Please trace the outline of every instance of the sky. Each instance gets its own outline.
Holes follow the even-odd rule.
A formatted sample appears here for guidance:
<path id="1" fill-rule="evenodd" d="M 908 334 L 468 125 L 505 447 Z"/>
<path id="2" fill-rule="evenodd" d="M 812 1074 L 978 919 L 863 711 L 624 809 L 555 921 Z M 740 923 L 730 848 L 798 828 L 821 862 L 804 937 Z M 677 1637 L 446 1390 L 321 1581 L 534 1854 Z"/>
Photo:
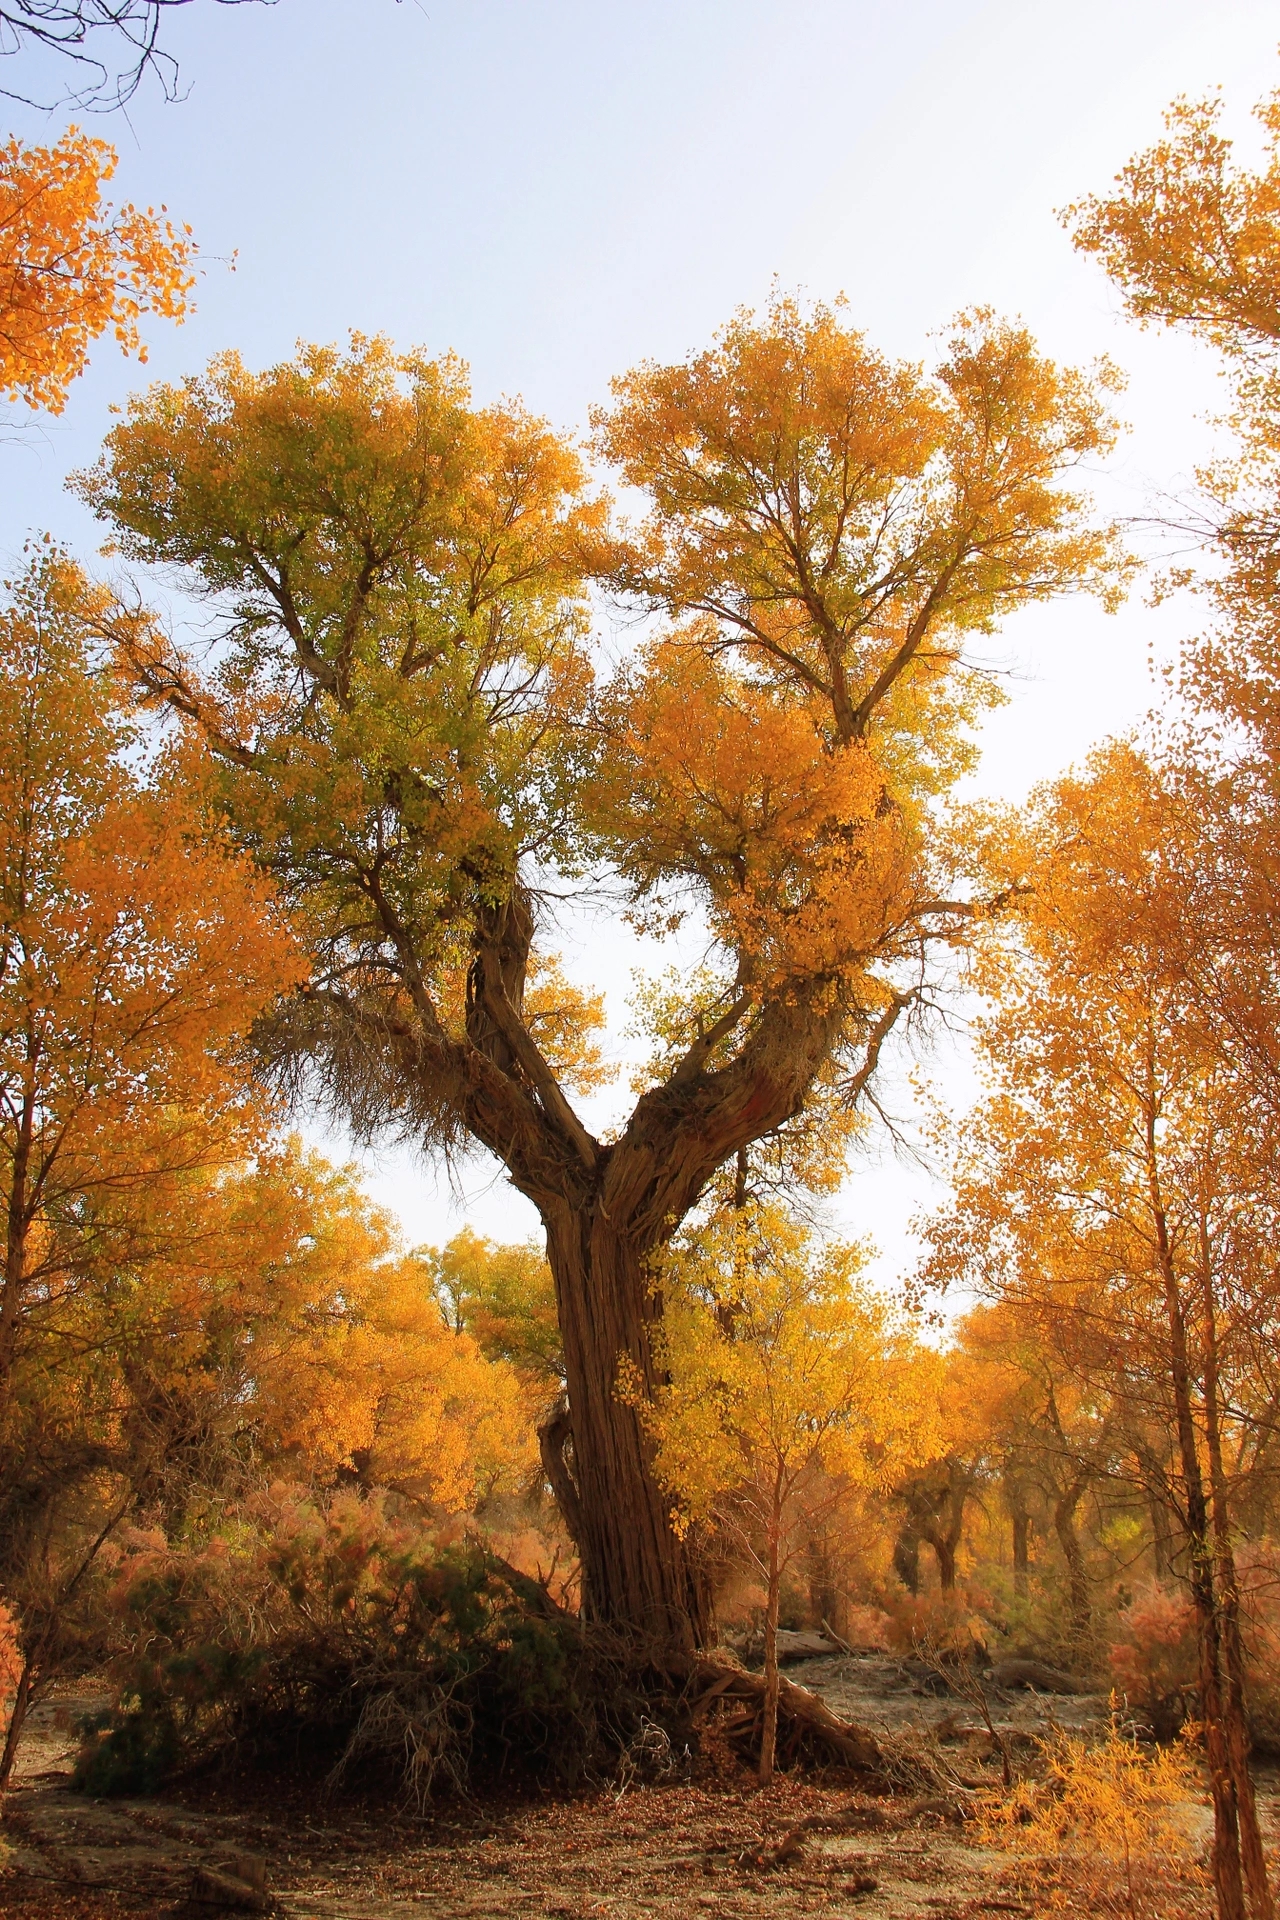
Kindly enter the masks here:
<path id="1" fill-rule="evenodd" d="M 126 114 L 92 119 L 120 151 L 115 198 L 166 206 L 193 227 L 204 254 L 197 311 L 182 328 L 149 326 L 150 364 L 141 369 L 104 343 L 59 420 L 12 418 L 0 454 L 0 554 L 10 563 L 30 534 L 49 531 L 94 565 L 103 533 L 64 487 L 66 474 L 92 462 L 115 407 L 149 378 L 176 379 L 231 346 L 257 367 L 288 357 L 298 339 L 341 341 L 353 329 L 466 358 L 479 401 L 514 393 L 565 431 L 579 434 L 612 377 L 644 358 L 683 359 L 741 306 L 760 306 L 774 284 L 817 300 L 846 295 L 850 317 L 882 351 L 928 361 L 951 315 L 977 303 L 1024 319 L 1054 358 L 1084 364 L 1106 353 L 1127 372 L 1125 441 L 1090 482 L 1104 511 L 1140 517 L 1156 495 L 1183 489 L 1214 440 L 1215 367 L 1199 348 L 1128 325 L 1098 268 L 1074 252 L 1054 210 L 1106 185 L 1125 159 L 1156 136 L 1168 101 L 1221 86 L 1244 155 L 1254 143 L 1249 105 L 1280 84 L 1280 17 L 1270 0 L 944 0 L 295 0 L 228 6 L 193 0 L 165 22 L 185 97 L 172 104 L 146 84 Z M 1140 589 L 1118 616 L 1078 601 L 1016 615 L 987 652 L 1007 673 L 1008 704 L 985 724 L 983 762 L 968 791 L 1015 799 L 1139 720 L 1157 693 L 1152 676 L 1195 622 L 1189 603 L 1149 607 Z M 469 1166 L 454 1186 L 412 1152 L 363 1155 L 370 1190 L 400 1215 L 410 1240 L 440 1242 L 465 1219 L 496 1238 L 525 1237 L 537 1220 L 493 1166 Z M 829 1212 L 833 1229 L 875 1239 L 887 1282 L 912 1264 L 911 1215 L 941 1197 L 928 1171 L 908 1158 L 870 1146 Z M 569 971 L 606 992 L 614 1032 L 624 1028 L 631 967 L 662 961 L 595 917 L 569 918 L 564 937 Z M 914 1065 L 957 1110 L 973 1091 L 962 1042 L 940 1037 L 921 1059 L 900 1058 L 891 1098 L 908 1115 L 905 1075 Z M 34 142 L 54 138 L 69 117 L 0 102 L 9 131 Z M 12 61 L 0 67 L 0 85 L 19 85 Z"/>

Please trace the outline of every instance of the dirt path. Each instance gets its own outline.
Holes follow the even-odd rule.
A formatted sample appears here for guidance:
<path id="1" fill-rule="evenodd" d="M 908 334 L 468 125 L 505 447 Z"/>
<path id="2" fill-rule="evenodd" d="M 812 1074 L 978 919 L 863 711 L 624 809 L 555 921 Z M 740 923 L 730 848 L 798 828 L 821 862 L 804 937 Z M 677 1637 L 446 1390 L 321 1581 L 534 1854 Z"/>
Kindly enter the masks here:
<path id="1" fill-rule="evenodd" d="M 907 1801 L 867 1803 L 863 1831 L 811 1831 L 785 1866 L 761 1864 L 792 1827 L 860 1804 L 848 1787 L 824 1787 L 784 1777 L 763 1794 L 746 1781 L 602 1791 L 576 1800 L 439 1808 L 430 1819 L 378 1818 L 338 1805 L 245 1805 L 184 1792 L 149 1799 L 94 1801 L 68 1791 L 73 1719 L 92 1702 L 67 1696 L 39 1706 L 24 1740 L 15 1788 L 6 1798 L 0 1913 L 80 1920 L 130 1912 L 157 1916 L 213 1912 L 187 1903 L 198 1866 L 234 1871 L 246 1857 L 263 1861 L 276 1912 L 303 1920 L 455 1920 L 455 1916 L 616 1916 L 616 1920 L 662 1915 L 858 1915 L 860 1920 L 956 1920 L 988 1913 L 1030 1913 L 1008 1886 L 1004 1859 L 972 1848 L 937 1811 L 909 1816 Z M 959 1702 L 936 1698 L 890 1661 L 846 1659 L 808 1663 L 791 1671 L 841 1710 L 893 1732 L 971 1717 Z M 1052 1716 L 1077 1722 L 1098 1711 L 1097 1700 L 1002 1700 L 1000 1720 L 1024 1738 Z M 963 1738 L 949 1746 L 969 1772 L 984 1765 L 985 1738 Z"/>

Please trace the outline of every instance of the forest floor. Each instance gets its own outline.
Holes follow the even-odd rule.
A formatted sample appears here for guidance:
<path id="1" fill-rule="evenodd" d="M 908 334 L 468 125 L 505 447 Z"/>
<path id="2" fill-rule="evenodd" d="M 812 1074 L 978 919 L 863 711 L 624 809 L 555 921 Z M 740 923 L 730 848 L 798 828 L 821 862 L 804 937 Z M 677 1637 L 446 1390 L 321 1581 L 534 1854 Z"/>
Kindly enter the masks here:
<path id="1" fill-rule="evenodd" d="M 785 1774 L 761 1792 L 745 1773 L 572 1796 L 443 1802 L 424 1820 L 313 1796 L 293 1801 L 266 1788 L 234 1795 L 191 1784 L 149 1798 L 95 1800 L 68 1790 L 76 1718 L 100 1702 L 70 1693 L 42 1702 L 29 1723 L 0 1831 L 0 1914 L 54 1920 L 105 1920 L 112 1915 L 209 1917 L 214 1909 L 189 1900 L 197 1867 L 236 1871 L 246 1858 L 264 1863 L 270 1910 L 289 1920 L 454 1920 L 454 1916 L 561 1916 L 563 1920 L 640 1920 L 640 1916 L 857 1916 L 859 1920 L 956 1920 L 1037 1911 L 1017 1884 L 1008 1856 L 979 1848 L 937 1811 L 913 1812 L 911 1799 L 869 1801 L 850 1784 Z M 793 1666 L 790 1676 L 819 1692 L 835 1710 L 884 1731 L 940 1737 L 962 1772 L 987 1771 L 989 1742 L 954 1728 L 975 1718 L 962 1702 L 936 1697 L 893 1660 L 857 1655 Z M 1055 1723 L 1078 1726 L 1103 1717 L 1104 1698 L 1015 1694 L 994 1700 L 998 1723 L 1018 1745 Z M 785 1866 L 758 1864 L 802 1820 L 827 1818 L 852 1806 L 866 1809 L 863 1831 L 811 1831 Z"/>

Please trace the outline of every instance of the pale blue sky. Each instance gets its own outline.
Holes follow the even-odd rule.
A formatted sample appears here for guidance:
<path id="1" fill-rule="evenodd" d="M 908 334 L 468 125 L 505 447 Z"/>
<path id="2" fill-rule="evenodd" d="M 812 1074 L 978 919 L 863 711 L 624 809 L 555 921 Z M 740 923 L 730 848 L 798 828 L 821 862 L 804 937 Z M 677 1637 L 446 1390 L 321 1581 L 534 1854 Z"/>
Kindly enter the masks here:
<path id="1" fill-rule="evenodd" d="M 773 280 L 822 298 L 847 293 L 853 318 L 885 349 L 918 357 L 957 307 L 980 301 L 1024 316 L 1055 355 L 1082 361 L 1107 351 L 1130 371 L 1130 439 L 1097 486 L 1112 510 L 1140 512 L 1149 487 L 1178 485 L 1210 440 L 1198 416 L 1215 403 L 1212 370 L 1192 348 L 1125 327 L 1097 270 L 1073 254 L 1053 209 L 1106 181 L 1154 133 L 1169 97 L 1224 84 L 1234 125 L 1248 137 L 1247 106 L 1280 81 L 1280 17 L 1270 0 L 987 0 L 790 0 L 281 0 L 272 8 L 194 2 L 167 27 L 190 95 L 170 106 L 152 88 L 99 128 L 121 148 L 117 197 L 167 205 L 193 226 L 206 254 L 197 313 L 182 330 L 153 327 L 151 367 L 141 371 L 104 345 L 61 419 L 24 432 L 0 457 L 0 552 L 11 556 L 30 530 L 51 530 L 90 557 L 100 535 L 61 486 L 65 472 L 92 459 L 113 405 L 147 377 L 176 377 L 228 345 L 259 365 L 288 354 L 296 338 L 339 339 L 352 327 L 467 357 L 480 397 L 517 392 L 564 428 L 577 431 L 614 374 L 643 356 L 678 357 L 699 346 L 738 305 L 760 303 Z M 1015 796 L 1142 712 L 1150 698 L 1149 649 L 1161 658 L 1194 615 L 1183 606 L 1152 614 L 1139 600 L 1113 621 L 1082 605 L 1034 613 L 1012 623 L 997 652 L 1015 671 L 1013 704 L 989 723 L 982 786 Z M 875 1233 L 889 1274 L 908 1257 L 904 1222 L 929 1191 L 923 1176 L 888 1161 L 857 1172 L 836 1212 L 844 1228 Z M 458 1211 L 423 1168 L 394 1155 L 372 1179 L 418 1239 L 448 1233 Z M 606 987 L 620 1026 L 631 953 L 597 926 L 569 943 L 574 970 Z M 523 1234 L 533 1222 L 520 1203 L 477 1173 L 465 1211 L 486 1231 Z M 46 139 L 62 122 L 10 106 L 9 130 Z M 943 1048 L 930 1067 L 961 1096 L 965 1074 Z"/>

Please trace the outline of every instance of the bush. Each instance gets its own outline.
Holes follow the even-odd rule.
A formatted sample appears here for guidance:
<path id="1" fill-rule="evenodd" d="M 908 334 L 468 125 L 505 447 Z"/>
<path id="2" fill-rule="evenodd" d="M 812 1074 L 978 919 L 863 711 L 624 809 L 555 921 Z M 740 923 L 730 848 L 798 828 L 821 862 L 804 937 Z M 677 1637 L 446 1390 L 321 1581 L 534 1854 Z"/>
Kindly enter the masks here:
<path id="1" fill-rule="evenodd" d="M 1118 1631 L 1109 1656 L 1114 1682 L 1132 1710 L 1144 1716 L 1156 1738 L 1165 1742 L 1175 1737 L 1192 1713 L 1197 1687 L 1197 1635 L 1194 1609 L 1186 1593 L 1153 1579 L 1141 1586 L 1120 1614 Z"/>
<path id="2" fill-rule="evenodd" d="M 1169 1920 L 1203 1913 L 1206 1877 L 1200 1862 L 1197 1806 L 1204 1798 L 1194 1766 L 1184 1748 L 1144 1750 L 1114 1719 L 1101 1743 L 1062 1733 L 1042 1744 L 1043 1777 L 1024 1781 L 988 1811 L 975 1837 L 1014 1853 L 1022 1863 L 1020 1876 L 1037 1912 L 1066 1911 L 1128 1916 L 1128 1920 Z"/>
<path id="3" fill-rule="evenodd" d="M 902 1589 L 891 1590 L 883 1600 L 884 1636 L 893 1649 L 909 1652 L 925 1644 L 948 1658 L 968 1661 L 985 1658 L 994 1631 L 990 1617 L 990 1602 L 985 1592 L 967 1585 L 950 1593 L 931 1592 L 913 1596 Z"/>
<path id="4" fill-rule="evenodd" d="M 157 1535 L 136 1535 L 126 1546 L 113 1595 L 126 1641 L 116 1666 L 120 1701 L 107 1723 L 89 1731 L 75 1783 L 97 1794 L 145 1790 L 175 1768 L 214 1761 L 327 1774 L 332 1786 L 402 1789 L 420 1803 L 437 1786 L 463 1790 L 475 1766 L 494 1772 L 526 1771 L 563 1785 L 612 1765 L 651 1706 L 640 1675 L 609 1642 L 557 1608 L 540 1587 L 473 1541 L 433 1537 L 393 1512 L 385 1498 L 348 1493 L 320 1501 L 277 1488 L 197 1546 L 172 1546 Z"/>
<path id="5" fill-rule="evenodd" d="M 23 1668 L 20 1629 L 17 1615 L 4 1601 L 0 1599 L 0 1719 L 6 1718 L 11 1703 L 17 1692 Z M 3 1726 L 0 1726 L 0 1738 L 3 1738 Z"/>

